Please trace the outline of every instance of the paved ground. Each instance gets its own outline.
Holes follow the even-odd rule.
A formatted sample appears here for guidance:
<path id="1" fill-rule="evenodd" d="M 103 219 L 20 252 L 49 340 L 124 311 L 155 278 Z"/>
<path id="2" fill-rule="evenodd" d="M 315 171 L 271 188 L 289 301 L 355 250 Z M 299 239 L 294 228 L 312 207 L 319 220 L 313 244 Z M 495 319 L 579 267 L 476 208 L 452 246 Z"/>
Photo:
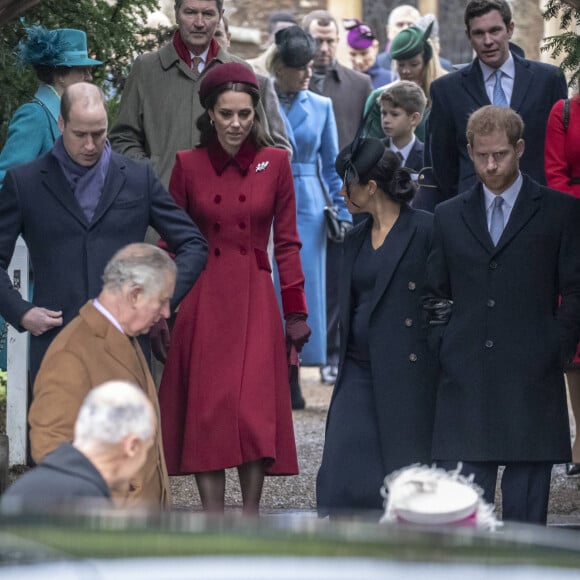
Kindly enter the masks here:
<path id="1" fill-rule="evenodd" d="M 304 411 L 294 411 L 294 421 L 300 468 L 300 475 L 292 477 L 271 477 L 266 479 L 261 509 L 266 513 L 288 510 L 314 514 L 315 504 L 315 479 L 321 457 L 324 438 L 324 428 L 332 387 L 320 384 L 318 369 L 305 368 L 301 369 L 301 381 L 307 407 Z M 564 467 L 560 465 L 555 467 L 553 472 L 549 522 L 553 524 L 580 525 L 580 477 L 572 478 L 566 477 Z M 171 478 L 175 506 L 180 509 L 191 510 L 200 510 L 200 504 L 193 476 Z M 234 509 L 241 506 L 241 497 L 237 481 L 233 473 L 228 475 L 226 504 Z"/>

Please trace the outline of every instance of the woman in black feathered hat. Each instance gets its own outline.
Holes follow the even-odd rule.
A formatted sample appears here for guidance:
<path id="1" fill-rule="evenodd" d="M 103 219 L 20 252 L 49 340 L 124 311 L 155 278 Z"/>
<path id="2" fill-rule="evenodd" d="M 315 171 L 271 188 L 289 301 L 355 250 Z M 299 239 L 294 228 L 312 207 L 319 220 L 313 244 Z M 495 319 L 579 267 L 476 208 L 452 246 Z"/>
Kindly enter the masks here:
<path id="1" fill-rule="evenodd" d="M 376 510 L 379 516 L 382 505 L 380 490 L 384 477 L 392 471 L 414 463 L 431 463 L 431 438 L 436 380 L 436 362 L 427 347 L 420 300 L 432 226 L 432 215 L 408 206 L 415 189 L 409 171 L 400 167 L 400 159 L 377 139 L 367 138 L 342 150 L 336 161 L 336 169 L 344 184 L 341 192 L 351 213 L 366 213 L 371 215 L 347 234 L 344 244 L 344 261 L 339 293 L 341 341 L 339 373 L 328 414 L 325 445 L 317 482 L 317 504 L 320 515 L 336 515 L 364 510 Z"/>

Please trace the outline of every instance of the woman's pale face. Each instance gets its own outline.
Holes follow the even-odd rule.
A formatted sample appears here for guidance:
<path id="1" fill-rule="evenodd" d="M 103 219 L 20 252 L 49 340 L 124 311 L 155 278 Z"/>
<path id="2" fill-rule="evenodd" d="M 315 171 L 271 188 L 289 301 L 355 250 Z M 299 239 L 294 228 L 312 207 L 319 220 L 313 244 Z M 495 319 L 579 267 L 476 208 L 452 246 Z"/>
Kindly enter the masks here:
<path id="1" fill-rule="evenodd" d="M 400 60 L 396 60 L 396 69 L 399 76 L 402 80 L 412 81 L 421 86 L 422 84 L 425 67 L 425 65 L 422 53 L 408 59 Z"/>
<path id="2" fill-rule="evenodd" d="M 241 146 L 250 133 L 254 122 L 255 112 L 251 96 L 248 93 L 229 90 L 220 94 L 213 109 L 209 109 L 208 113 L 214 124 L 218 140 L 224 150 L 233 155 L 237 154 Z"/>
<path id="3" fill-rule="evenodd" d="M 278 68 L 276 71 L 276 79 L 279 86 L 283 92 L 297 92 L 303 90 L 307 90 L 312 76 L 312 61 L 311 61 L 302 67 L 296 68 L 288 67 L 282 64 Z"/>
<path id="4" fill-rule="evenodd" d="M 92 74 L 91 67 L 82 67 L 72 67 L 64 74 L 58 74 L 55 80 L 54 89 L 61 95 L 68 86 L 81 82 L 92 82 Z"/>

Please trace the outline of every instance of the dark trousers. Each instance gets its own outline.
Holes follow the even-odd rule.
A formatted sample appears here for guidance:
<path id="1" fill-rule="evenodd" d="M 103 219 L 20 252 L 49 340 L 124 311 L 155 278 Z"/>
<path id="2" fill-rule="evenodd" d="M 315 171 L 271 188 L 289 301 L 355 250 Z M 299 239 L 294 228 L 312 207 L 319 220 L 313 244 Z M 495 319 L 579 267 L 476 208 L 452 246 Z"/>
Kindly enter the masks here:
<path id="1" fill-rule="evenodd" d="M 506 465 L 501 480 L 502 500 L 502 520 L 507 521 L 513 521 L 545 525 L 547 520 L 551 475 L 553 464 L 546 462 L 515 462 L 503 464 L 492 462 L 463 462 L 462 474 L 466 476 L 474 473 L 474 482 L 484 490 L 484 500 L 493 505 L 495 496 L 498 469 L 500 465 Z M 457 469 L 457 461 L 437 461 L 437 466 L 447 470 Z"/>
<path id="2" fill-rule="evenodd" d="M 328 239 L 327 242 L 326 265 L 326 304 L 327 326 L 327 365 L 338 365 L 340 348 L 338 322 L 339 321 L 338 280 L 340 273 L 340 265 L 342 253 L 342 244 L 335 243 Z"/>

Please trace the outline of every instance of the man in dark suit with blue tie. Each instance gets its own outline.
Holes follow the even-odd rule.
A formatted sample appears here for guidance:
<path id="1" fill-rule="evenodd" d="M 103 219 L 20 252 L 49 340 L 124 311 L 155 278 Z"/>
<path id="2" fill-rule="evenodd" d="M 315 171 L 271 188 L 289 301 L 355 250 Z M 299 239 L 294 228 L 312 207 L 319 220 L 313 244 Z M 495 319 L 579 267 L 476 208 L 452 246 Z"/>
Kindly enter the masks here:
<path id="1" fill-rule="evenodd" d="M 35 161 L 14 168 L 7 173 L 0 196 L 0 314 L 19 331 L 30 331 L 30 377 L 33 381 L 45 351 L 62 327 L 75 317 L 86 301 L 97 296 L 102 288 L 102 273 L 109 259 L 122 247 L 134 242 L 143 242 L 148 225 L 158 231 L 174 254 L 178 272 L 172 307 L 177 306 L 204 268 L 207 255 L 206 241 L 186 213 L 178 207 L 147 164 L 130 160 L 112 151 L 107 138 L 107 115 L 104 96 L 100 88 L 88 83 L 77 83 L 67 88 L 62 98 L 59 125 L 62 134 L 50 152 Z M 7 271 L 18 235 L 24 236 L 34 271 L 34 302 L 25 301 L 13 286 Z"/>
<path id="2" fill-rule="evenodd" d="M 566 78 L 556 66 L 524 59 L 511 52 L 509 44 L 514 28 L 510 7 L 505 0 L 471 0 L 466 7 L 464 15 L 467 36 L 477 56 L 469 65 L 434 81 L 430 89 L 432 104 L 425 141 L 427 166 L 432 164 L 441 199 L 448 199 L 466 190 L 477 181 L 477 177 L 467 151 L 465 132 L 468 116 L 478 108 L 491 104 L 509 106 L 520 114 L 525 124 L 526 149 L 520 161 L 522 171 L 545 186 L 544 161 L 544 144 L 547 119 L 554 103 L 567 96 Z"/>
<path id="3" fill-rule="evenodd" d="M 432 454 L 437 463 L 448 470 L 462 460 L 464 474 L 475 474 L 475 482 L 483 488 L 486 501 L 493 503 L 499 465 L 505 465 L 502 481 L 503 519 L 546 524 L 552 464 L 570 461 L 570 441 L 563 365 L 573 357 L 580 334 L 580 200 L 544 187 L 518 169 L 525 150 L 522 118 L 510 108 L 488 105 L 471 114 L 467 126 L 468 150 L 480 182 L 466 192 L 436 206 L 432 247 L 427 263 L 425 305 L 430 329 L 430 343 L 438 351 L 441 371 L 438 385 Z"/>

